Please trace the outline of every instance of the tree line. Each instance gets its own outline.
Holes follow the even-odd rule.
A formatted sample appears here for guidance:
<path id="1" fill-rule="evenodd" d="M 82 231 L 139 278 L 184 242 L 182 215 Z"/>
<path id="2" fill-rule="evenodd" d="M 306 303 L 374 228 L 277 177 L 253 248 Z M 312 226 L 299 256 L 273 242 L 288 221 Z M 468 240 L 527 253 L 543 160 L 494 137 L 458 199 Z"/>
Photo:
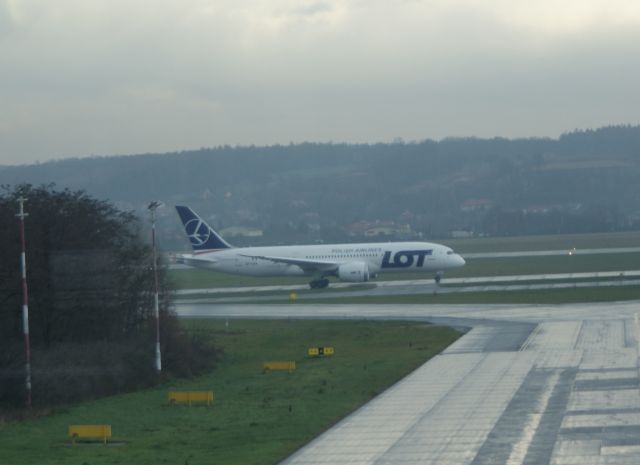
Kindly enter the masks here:
<path id="1" fill-rule="evenodd" d="M 0 406 L 21 406 L 25 399 L 21 277 L 19 220 L 16 216 L 19 196 L 26 198 L 27 279 L 29 291 L 29 324 L 32 353 L 32 386 L 34 405 L 46 405 L 114 393 L 151 385 L 159 380 L 153 365 L 155 334 L 153 307 L 154 286 L 151 250 L 147 241 L 142 238 L 140 220 L 132 213 L 119 210 L 108 202 L 96 199 L 81 190 L 57 189 L 52 185 L 37 186 L 23 184 L 13 187 L 4 186 L 0 194 L 0 306 Z M 164 266 L 159 266 L 161 330 L 164 372 L 176 375 L 189 375 L 212 367 L 215 362 L 217 349 L 182 332 L 172 311 L 170 289 Z"/>
<path id="2" fill-rule="evenodd" d="M 447 237 L 452 230 L 464 229 L 483 234 L 528 234 L 617 230 L 640 227 L 640 191 L 637 180 L 640 175 L 640 126 L 612 126 L 603 128 L 569 132 L 558 138 L 457 138 L 374 144 L 308 143 L 262 147 L 248 146 L 224 146 L 172 153 L 70 159 L 33 165 L 0 169 L 0 182 L 55 183 L 75 189 L 84 189 L 93 194 L 142 212 L 149 199 L 160 199 L 169 205 L 187 203 L 210 218 L 218 227 L 241 226 L 263 229 L 270 244 L 283 230 L 288 234 L 282 241 L 299 240 L 305 242 L 335 238 L 347 225 L 361 221 L 391 221 L 411 224 L 413 229 L 430 238 Z M 164 211 L 160 231 L 173 247 L 186 244 L 175 215 Z M 484 201 L 487 208 L 470 210 L 465 205 L 478 200 Z M 608 211 L 608 221 L 601 221 L 597 212 Z"/>

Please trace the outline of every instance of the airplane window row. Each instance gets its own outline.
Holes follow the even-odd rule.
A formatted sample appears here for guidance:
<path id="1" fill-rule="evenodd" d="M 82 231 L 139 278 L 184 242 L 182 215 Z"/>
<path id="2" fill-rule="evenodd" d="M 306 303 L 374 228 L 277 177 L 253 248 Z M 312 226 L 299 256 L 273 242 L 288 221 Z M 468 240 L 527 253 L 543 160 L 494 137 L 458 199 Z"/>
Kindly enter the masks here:
<path id="1" fill-rule="evenodd" d="M 330 255 L 312 256 L 308 256 L 305 258 L 310 259 L 328 259 L 341 258 L 362 257 L 376 257 L 376 254 L 347 254 L 345 255 Z"/>

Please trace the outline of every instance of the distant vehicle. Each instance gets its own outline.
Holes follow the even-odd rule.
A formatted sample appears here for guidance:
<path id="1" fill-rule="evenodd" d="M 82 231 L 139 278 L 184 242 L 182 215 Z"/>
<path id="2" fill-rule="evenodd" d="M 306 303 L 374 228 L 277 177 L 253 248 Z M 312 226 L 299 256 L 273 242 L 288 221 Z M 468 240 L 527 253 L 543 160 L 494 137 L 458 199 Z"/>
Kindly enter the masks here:
<path id="1" fill-rule="evenodd" d="M 433 272 L 438 284 L 444 271 L 465 265 L 465 260 L 448 247 L 443 245 L 425 242 L 404 242 L 304 245 L 252 247 L 234 248 L 216 233 L 207 223 L 187 206 L 175 206 L 192 246 L 193 253 L 178 256 L 177 261 L 187 265 L 232 274 L 256 276 L 308 276 L 312 279 L 309 284 L 311 288 L 326 288 L 329 284 L 329 277 L 333 276 L 344 282 L 366 282 L 380 273 L 389 272 Z"/>

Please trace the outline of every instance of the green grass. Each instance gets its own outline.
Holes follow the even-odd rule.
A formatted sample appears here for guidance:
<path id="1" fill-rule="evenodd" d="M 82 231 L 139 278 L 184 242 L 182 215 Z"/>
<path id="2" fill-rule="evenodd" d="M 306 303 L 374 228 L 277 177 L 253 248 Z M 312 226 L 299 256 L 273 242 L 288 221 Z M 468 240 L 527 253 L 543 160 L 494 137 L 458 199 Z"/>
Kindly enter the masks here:
<path id="1" fill-rule="evenodd" d="M 202 293 L 183 295 L 178 297 L 180 301 L 186 301 L 194 299 L 215 299 L 230 298 L 245 297 L 248 295 L 252 297 L 260 297 L 279 296 L 286 295 L 288 298 L 291 292 L 285 291 L 256 291 L 254 292 L 236 292 Z M 335 288 L 331 288 L 329 292 L 338 294 L 366 290 L 370 290 L 376 287 L 374 283 L 369 284 L 365 283 L 347 287 Z M 326 293 L 327 289 L 307 289 L 294 290 L 296 297 L 312 297 Z"/>
<path id="2" fill-rule="evenodd" d="M 640 247 L 640 231 L 629 231 L 627 232 L 581 234 L 551 235 L 477 238 L 442 240 L 442 242 L 450 246 L 460 253 L 500 252 L 517 251 L 552 250 L 569 250 L 575 247 L 579 249 L 596 248 Z"/>
<path id="3" fill-rule="evenodd" d="M 217 287 L 233 287 L 256 286 L 284 285 L 307 284 L 311 279 L 307 277 L 256 277 L 227 274 L 213 271 L 198 269 L 192 269 L 168 270 L 169 278 L 176 289 L 195 289 Z"/>
<path id="4" fill-rule="evenodd" d="M 225 348 L 225 356 L 213 373 L 192 380 L 175 382 L 159 388 L 86 402 L 57 410 L 48 416 L 0 426 L 0 465 L 40 464 L 44 465 L 83 464 L 184 464 L 261 464 L 276 463 L 356 408 L 453 342 L 459 335 L 451 329 L 420 324 L 396 322 L 231 320 L 227 331 L 224 320 L 198 320 L 184 322 L 192 329 L 213 335 L 217 344 Z M 85 445 L 71 447 L 67 444 L 66 431 L 68 425 L 79 423 L 107 423 L 113 426 L 114 439 L 126 442 L 117 446 Z M 216 397 L 215 406 L 168 406 L 165 393 L 169 388 L 188 389 L 213 389 Z M 261 373 L 261 363 L 267 360 L 295 360 L 299 368 L 293 373 Z M 335 357 L 324 359 L 306 359 L 306 348 L 314 345 L 333 345 L 337 351 Z"/>
<path id="5" fill-rule="evenodd" d="M 625 254 L 564 255 L 559 256 L 499 258 L 493 259 L 469 259 L 464 267 L 446 273 L 445 277 L 462 277 L 485 276 L 499 276 L 583 272 L 631 270 L 640 269 L 640 253 L 629 253 Z"/>
<path id="6" fill-rule="evenodd" d="M 350 304 L 477 304 L 555 304 L 622 301 L 640 299 L 640 286 L 622 286 L 620 287 L 577 288 L 519 291 L 499 291 L 441 294 L 425 294 L 347 297 L 338 297 L 330 299 L 300 299 L 297 303 Z M 275 303 L 270 300 L 269 304 Z"/>

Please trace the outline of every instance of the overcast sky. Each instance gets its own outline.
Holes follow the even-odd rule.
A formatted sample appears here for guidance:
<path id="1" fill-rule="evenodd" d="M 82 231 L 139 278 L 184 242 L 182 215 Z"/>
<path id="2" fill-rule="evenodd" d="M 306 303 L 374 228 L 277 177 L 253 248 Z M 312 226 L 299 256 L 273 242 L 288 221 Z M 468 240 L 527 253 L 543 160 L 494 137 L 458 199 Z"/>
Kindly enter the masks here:
<path id="1" fill-rule="evenodd" d="M 400 137 L 408 141 L 451 136 L 556 136 L 571 129 L 640 122 L 640 0 L 54 0 L 0 0 L 0 164 L 17 164 L 74 156 L 163 152 L 228 144 L 255 145 L 309 141 L 379 142 Z"/>

